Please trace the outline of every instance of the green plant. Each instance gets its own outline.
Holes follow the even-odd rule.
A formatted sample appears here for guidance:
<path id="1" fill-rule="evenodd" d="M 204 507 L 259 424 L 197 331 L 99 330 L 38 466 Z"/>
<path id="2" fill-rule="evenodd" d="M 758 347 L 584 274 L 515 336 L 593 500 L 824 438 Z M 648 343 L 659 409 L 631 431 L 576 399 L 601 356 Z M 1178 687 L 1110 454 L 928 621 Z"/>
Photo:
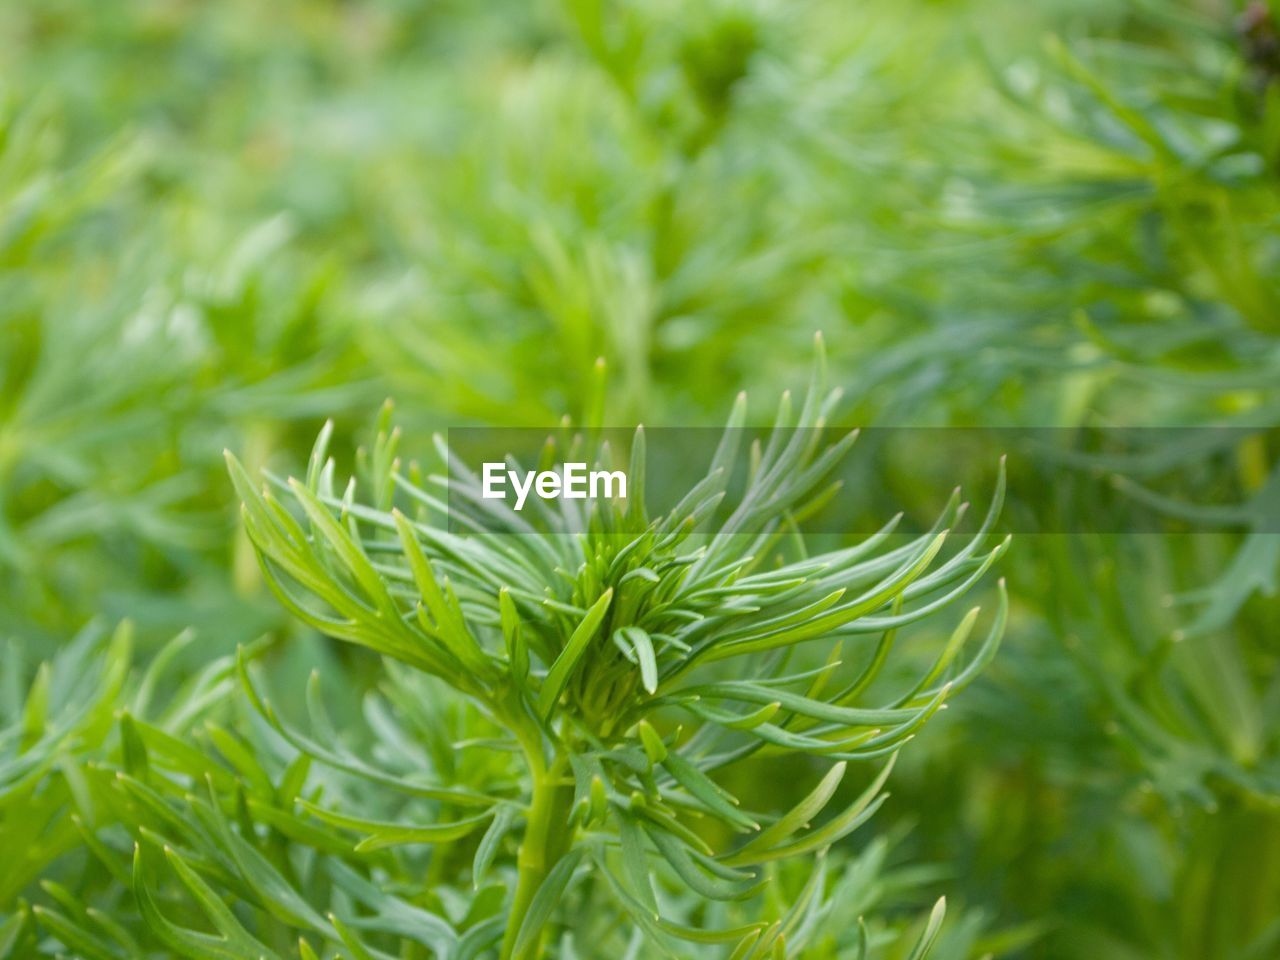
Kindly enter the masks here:
<path id="1" fill-rule="evenodd" d="M 305 461 L 319 418 L 335 416 L 329 446 L 345 452 L 376 399 L 394 394 L 406 449 L 445 425 L 594 421 L 700 425 L 738 383 L 768 392 L 803 368 L 814 323 L 830 334 L 841 423 L 1047 425 L 1232 423 L 1243 430 L 1205 458 L 1235 471 L 1239 488 L 1214 504 L 1158 503 L 1196 534 L 1026 538 L 1002 566 L 1017 602 L 1013 643 L 896 758 L 892 799 L 862 831 L 825 851 L 747 867 L 768 882 L 742 901 L 700 897 L 643 835 L 662 922 L 722 931 L 780 919 L 810 898 L 787 951 L 817 958 L 858 956 L 862 916 L 871 957 L 910 957 L 937 894 L 950 894 L 931 960 L 1008 956 L 1080 960 L 1263 960 L 1276 954 L 1280 886 L 1277 467 L 1280 151 L 1275 0 L 932 2 L 581 0 L 545 3 L 110 4 L 52 0 L 0 5 L 0 645 L 0 957 L 471 956 L 500 946 L 533 780 L 511 729 L 443 678 L 325 634 L 270 600 L 248 535 L 238 528 L 220 449 L 234 449 L 249 476 Z M 628 646 L 646 722 L 766 826 L 806 796 L 836 761 L 756 740 L 644 689 L 646 663 Z M 608 813 L 573 832 L 582 858 L 541 939 L 559 958 L 658 953 L 602 869 L 630 881 L 621 849 L 625 777 L 606 765 Z M 673 684 L 710 684 L 814 673 L 823 703 L 867 666 L 880 637 L 834 634 L 778 652 L 704 663 Z M 955 605 L 912 626 L 852 707 L 882 706 L 916 685 L 963 611 Z M 454 584 L 468 628 L 504 670 L 497 587 L 465 576 L 415 527 L 431 569 Z M 398 533 L 356 517 L 358 540 L 406 614 L 415 593 Z M 683 825 L 725 858 L 749 837 L 702 813 L 658 762 L 650 776 Z M 865 436 L 856 452 L 906 510 L 951 476 L 939 457 L 904 457 L 902 472 L 882 475 Z M 535 694 L 577 617 L 523 602 Z M 410 469 L 381 506 L 360 466 L 356 509 L 418 516 L 412 486 L 440 499 L 439 483 Z M 547 765 L 592 688 L 583 674 L 540 735 Z M 1064 492 L 1013 475 L 1007 517 L 1046 507 Z M 849 808 L 877 770 L 852 761 L 821 819 Z M 803 559 L 786 516 L 779 536 L 746 577 Z M 537 584 L 576 609 L 576 565 Z M 362 835 L 420 827 L 419 842 L 359 846 Z M 1138 499 L 1164 478 L 1120 465 Z M 680 956 L 722 957 L 733 945 L 678 943 Z M 272 499 L 311 529 L 294 495 L 272 481 Z M 793 735 L 813 732 L 781 706 L 768 722 Z M 630 727 L 601 738 L 608 751 L 636 752 Z M 426 793 L 442 787 L 498 800 L 488 806 Z M 92 626 L 128 617 L 132 644 Z M 653 643 L 658 681 L 680 652 Z M 196 640 L 161 648 L 158 641 L 189 624 Z M 586 652 L 615 649 L 606 622 Z M 333 610 L 291 582 L 310 613 Z M 556 558 L 575 541 L 545 532 Z M 754 748 L 714 770 L 710 758 Z M 695 531 L 676 550 L 708 546 Z"/>
<path id="2" fill-rule="evenodd" d="M 1254 3 L 1240 20 L 1225 3 L 1200 7 L 1138 2 L 1112 5 L 1103 19 L 1069 24 L 1039 54 L 1004 63 L 993 56 L 982 131 L 974 131 L 940 220 L 948 233 L 946 294 L 925 335 L 888 347 L 860 380 L 864 391 L 895 412 L 913 400 L 944 422 L 1006 422 L 1068 428 L 1213 425 L 1198 436 L 1156 430 L 1138 455 L 1098 462 L 1135 501 L 1173 517 L 1179 536 L 1091 531 L 1087 513 L 1060 518 L 1081 536 L 1046 538 L 1011 571 L 1011 585 L 1028 603 L 1021 643 L 1002 658 L 998 688 L 968 699 L 971 728 L 958 740 L 981 747 L 982 765 L 955 751 L 950 791 L 980 797 L 999 793 L 1008 803 L 973 827 L 973 873 L 1003 887 L 994 899 L 1024 916 L 1049 921 L 1064 902 L 1090 906 L 1063 912 L 1042 948 L 1047 956 L 1270 957 L 1280 939 L 1274 869 L 1280 793 L 1276 774 L 1277 578 L 1280 544 L 1276 531 L 1279 267 L 1273 227 L 1280 212 L 1280 86 L 1265 51 L 1274 48 L 1275 4 Z M 1177 502 L 1146 489 L 1175 469 L 1230 472 L 1235 488 L 1212 503 Z M 934 765 L 922 788 L 931 793 L 942 772 Z"/>
<path id="3" fill-rule="evenodd" d="M 887 547 L 893 524 L 854 548 L 774 562 L 797 518 L 823 493 L 818 483 L 854 441 L 853 433 L 824 448 L 817 441 L 838 395 L 824 395 L 821 352 L 808 393 L 796 417 L 784 395 L 770 441 L 752 450 L 748 485 L 732 509 L 719 513 L 738 454 L 746 397 L 739 398 L 709 473 L 670 514 L 650 519 L 644 508 L 645 434 L 637 430 L 628 461 L 634 490 L 627 504 L 595 504 L 579 534 L 551 514 L 541 530 L 479 498 L 475 477 L 438 441 L 447 474 L 422 485 L 398 469 L 398 436 L 385 421 L 372 450 L 360 458 L 361 483 L 338 484 L 323 430 L 304 478 L 257 487 L 232 455 L 228 459 L 249 533 L 272 591 L 290 611 L 323 633 L 377 652 L 399 671 L 432 678 L 433 698 L 468 716 L 464 725 L 492 755 L 471 765 L 432 750 L 432 762 L 400 785 L 419 799 L 386 821 L 309 800 L 302 806 L 311 817 L 361 836 L 356 851 L 426 843 L 455 868 L 462 838 L 485 829 L 474 850 L 473 883 L 500 869 L 514 884 L 510 901 L 490 903 L 484 928 L 500 939 L 503 958 L 540 956 L 555 939 L 558 906 L 581 881 L 613 892 L 612 906 L 654 941 L 737 942 L 735 956 L 785 955 L 823 937 L 815 919 L 829 906 L 818 871 L 791 902 L 773 902 L 766 889 L 782 862 L 819 856 L 874 813 L 891 762 L 856 800 L 816 827 L 852 762 L 891 756 L 991 659 L 1005 626 L 1006 599 L 975 656 L 961 668 L 956 659 L 975 625 L 977 609 L 964 617 L 930 669 L 910 689 L 874 707 L 862 706 L 901 629 L 963 596 L 1005 551 L 1008 540 L 986 546 L 1002 499 L 999 489 L 979 532 L 947 556 L 941 551 L 963 508 L 955 495 L 932 533 Z M 712 776 L 749 757 L 805 754 L 833 764 L 805 799 L 778 816 L 747 809 Z M 260 713 L 295 747 L 319 761 L 390 786 L 399 778 L 324 747 L 285 725 L 245 670 L 244 683 Z M 695 898 L 674 918 L 649 877 L 657 864 Z M 853 675 L 842 678 L 841 645 L 878 638 Z M 436 511 L 452 508 L 455 520 L 495 532 L 460 535 L 427 522 Z M 797 669 L 791 659 L 810 641 L 823 644 L 829 655 L 817 668 Z M 714 906 L 754 901 L 744 923 L 741 909 Z M 507 834 L 519 837 L 513 858 Z"/>
<path id="4" fill-rule="evenodd" d="M 286 217 L 228 230 L 215 215 L 158 216 L 148 201 L 162 170 L 160 152 L 149 138 L 128 134 L 81 157 L 68 157 L 66 119 L 58 109 L 16 105 L 0 97 L 0 492 L 0 629 L 51 645 L 95 615 L 123 607 L 145 640 L 201 619 L 202 604 L 230 607 L 234 572 L 224 553 L 233 521 L 214 433 L 233 435 L 249 456 L 285 443 L 291 421 L 370 402 L 367 379 L 349 375 L 357 355 L 324 306 L 338 284 L 332 262 L 303 267 L 289 258 L 290 228 Z M 262 629 L 262 614 L 244 604 L 240 638 Z"/>
<path id="5" fill-rule="evenodd" d="M 128 874 L 113 852 L 128 825 L 140 840 L 160 824 L 126 801 L 140 780 L 158 782 L 148 768 L 148 753 L 171 770 L 175 755 L 190 775 L 192 758 L 202 754 L 184 741 L 197 721 L 212 721 L 211 706 L 224 700 L 234 685 L 234 662 L 228 658 L 212 659 L 183 682 L 174 682 L 172 666 L 195 637 L 189 630 L 172 639 L 137 675 L 133 671 L 134 628 L 126 621 L 110 632 L 91 622 L 53 657 L 28 671 L 20 644 L 11 641 L 6 647 L 0 705 L 0 844 L 8 854 L 0 894 L 0 956 L 6 960 L 47 954 L 48 940 L 95 960 L 137 955 L 146 933 L 128 891 Z M 197 776 L 220 771 L 212 764 L 197 766 Z M 25 691 L 20 684 L 25 676 L 32 677 Z"/>

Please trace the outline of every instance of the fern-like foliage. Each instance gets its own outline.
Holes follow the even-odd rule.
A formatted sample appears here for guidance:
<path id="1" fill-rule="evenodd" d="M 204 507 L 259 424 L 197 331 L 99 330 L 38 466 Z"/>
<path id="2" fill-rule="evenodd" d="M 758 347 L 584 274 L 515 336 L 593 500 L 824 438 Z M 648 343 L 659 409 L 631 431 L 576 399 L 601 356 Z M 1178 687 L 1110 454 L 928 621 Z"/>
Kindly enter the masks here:
<path id="1" fill-rule="evenodd" d="M 575 534 L 567 516 L 548 515 L 538 527 L 479 498 L 475 477 L 439 442 L 445 473 L 422 482 L 398 468 L 398 436 L 386 423 L 362 465 L 365 484 L 338 485 L 323 431 L 304 478 L 257 483 L 228 455 L 246 526 L 272 591 L 297 616 L 327 635 L 374 650 L 409 673 L 436 679 L 439 696 L 460 697 L 485 733 L 471 748 L 522 758 L 523 764 L 490 764 L 488 775 L 459 777 L 452 757 L 408 778 L 339 747 L 333 734 L 300 731 L 283 722 L 243 659 L 242 680 L 257 710 L 291 746 L 324 765 L 403 791 L 426 816 L 377 818 L 318 799 L 303 799 L 308 815 L 351 836 L 357 852 L 428 843 L 445 852 L 474 832 L 473 883 L 498 870 L 511 877 L 512 896 L 469 936 L 498 943 L 503 958 L 541 956 L 555 939 L 560 905 L 580 883 L 610 890 L 614 909 L 670 954 L 687 955 L 675 941 L 734 943 L 737 957 L 794 954 L 819 935 L 828 892 L 815 880 L 789 902 L 734 925 L 720 926 L 713 903 L 757 899 L 783 862 L 819 857 L 875 812 L 896 751 L 992 658 L 1004 629 L 1008 605 L 1002 590 L 996 616 L 975 654 L 961 666 L 959 656 L 978 618 L 976 608 L 963 618 L 929 670 L 909 689 L 867 705 L 867 692 L 886 662 L 898 630 L 957 600 L 989 570 L 1009 542 L 988 543 L 1003 495 L 998 489 L 978 533 L 949 554 L 943 548 L 964 507 L 955 495 L 931 533 L 894 542 L 891 524 L 855 547 L 774 563 L 780 538 L 854 440 L 854 433 L 825 446 L 817 441 L 839 395 L 824 393 L 821 349 L 812 382 L 797 415 L 784 395 L 770 440 L 752 451 L 749 483 L 731 508 L 722 508 L 746 410 L 740 397 L 707 476 L 670 513 L 650 518 L 636 488 L 626 503 L 595 502 Z M 715 774 L 750 755 L 808 754 L 831 764 L 804 800 L 780 816 L 760 812 L 718 783 Z M 889 758 L 866 791 L 826 816 L 850 762 Z M 701 902 L 690 915 L 672 916 L 652 879 L 656 871 L 674 877 Z M 645 469 L 644 434 L 637 430 L 630 454 L 630 474 L 638 488 Z M 823 643 L 826 663 L 807 669 L 790 662 L 810 642 Z M 454 521 L 494 531 L 461 535 L 430 521 L 451 506 Z M 870 646 L 851 676 L 842 671 L 842 644 Z"/>

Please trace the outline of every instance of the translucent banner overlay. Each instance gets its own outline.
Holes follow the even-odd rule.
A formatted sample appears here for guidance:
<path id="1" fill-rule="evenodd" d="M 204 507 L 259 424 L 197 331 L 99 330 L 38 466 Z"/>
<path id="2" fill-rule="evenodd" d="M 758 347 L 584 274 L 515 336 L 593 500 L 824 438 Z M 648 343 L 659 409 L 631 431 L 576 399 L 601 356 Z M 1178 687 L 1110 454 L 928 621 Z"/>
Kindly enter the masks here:
<path id="1" fill-rule="evenodd" d="M 1049 534 L 1238 531 L 1280 533 L 1280 428 L 1195 427 L 1074 429 L 863 427 L 845 455 L 811 487 L 814 497 L 826 498 L 814 509 L 791 508 L 804 514 L 798 528 L 813 533 L 871 535 L 899 512 L 898 533 L 919 533 L 932 529 L 957 487 L 970 507 L 968 520 L 957 532 L 976 528 L 993 498 L 1003 462 L 1008 484 L 997 528 L 1003 532 Z M 637 483 L 631 458 L 636 431 L 628 427 L 576 433 L 557 429 L 467 428 L 450 429 L 446 438 L 455 460 L 447 490 L 448 526 L 456 532 L 578 532 L 587 527 L 592 508 L 611 498 L 620 509 L 639 496 L 650 518 L 668 514 L 708 473 L 727 431 L 713 428 L 645 428 L 643 483 Z M 727 438 L 739 451 L 725 472 L 725 493 L 715 510 L 704 517 L 699 529 L 715 531 L 740 503 L 749 483 L 753 448 L 796 450 L 794 470 L 804 469 L 804 449 L 824 450 L 849 431 L 740 428 Z"/>

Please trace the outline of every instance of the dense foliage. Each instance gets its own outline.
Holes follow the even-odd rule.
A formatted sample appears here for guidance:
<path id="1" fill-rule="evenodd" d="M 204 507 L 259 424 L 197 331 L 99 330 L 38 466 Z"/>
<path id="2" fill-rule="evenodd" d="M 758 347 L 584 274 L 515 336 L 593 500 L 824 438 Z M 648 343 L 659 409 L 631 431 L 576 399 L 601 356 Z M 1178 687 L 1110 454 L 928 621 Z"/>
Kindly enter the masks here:
<path id="1" fill-rule="evenodd" d="M 47 0 L 0 8 L 0 780 L 0 957 L 743 956 L 1264 960 L 1280 952 L 1280 447 L 1280 26 L 1268 3 L 753 2 L 460 4 Z M 830 359 L 794 415 L 784 399 L 777 447 L 732 451 L 737 425 L 765 421 L 764 411 L 735 404 L 718 462 L 754 477 L 737 515 L 713 471 L 673 513 L 603 509 L 574 532 L 552 514 L 533 533 L 464 535 L 439 522 L 442 490 L 466 490 L 470 474 L 432 433 L 465 424 L 555 427 L 562 444 L 590 443 L 597 425 L 717 425 L 739 389 L 767 399 L 802 381 L 820 327 Z M 883 424 L 1044 427 L 1229 425 L 1209 444 L 1152 434 L 1151 448 L 1106 462 L 1124 494 L 1177 520 L 1169 535 L 1090 528 L 1087 511 L 1046 536 L 1025 525 L 1073 500 L 1013 473 L 967 534 L 954 498 L 930 534 L 800 535 L 833 461 L 860 457 L 901 504 L 951 490 L 953 466 L 922 450 L 904 469 L 834 428 Z M 1167 471 L 1211 468 L 1233 477 L 1228 500 L 1175 500 L 1157 492 Z M 822 420 L 835 447 L 790 448 L 810 431 Z M 644 431 L 617 457 L 642 474 Z"/>

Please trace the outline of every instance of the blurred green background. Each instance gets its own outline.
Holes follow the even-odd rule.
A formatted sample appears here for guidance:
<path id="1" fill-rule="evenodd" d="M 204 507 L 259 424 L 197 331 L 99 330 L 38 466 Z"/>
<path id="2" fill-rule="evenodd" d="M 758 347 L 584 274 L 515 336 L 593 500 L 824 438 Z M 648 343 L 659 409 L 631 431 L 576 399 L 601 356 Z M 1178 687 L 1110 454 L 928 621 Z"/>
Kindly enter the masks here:
<path id="1" fill-rule="evenodd" d="M 735 0 L 493 3 L 16 0 L 0 6 L 0 631 L 9 641 L 5 703 L 20 703 L 35 662 L 56 654 L 85 623 L 136 622 L 142 662 L 178 629 L 195 628 L 184 671 L 266 634 L 289 641 L 276 669 L 287 677 L 344 655 L 290 622 L 265 593 L 237 524 L 221 452 L 230 447 L 251 467 L 297 468 L 325 416 L 336 418 L 340 444 L 362 443 L 385 396 L 420 451 L 433 430 L 468 424 L 540 426 L 593 416 L 598 357 L 605 358 L 605 422 L 715 426 L 742 388 L 763 404 L 802 381 L 814 329 L 825 333 L 848 424 L 1053 426 L 1229 424 L 1262 428 L 1280 422 L 1280 29 L 1267 3 Z M 1280 534 L 1280 447 L 1266 431 L 1203 455 L 1229 459 L 1252 497 L 1245 511 L 1183 505 L 1186 535 L 1020 536 L 1005 566 L 1016 610 L 997 664 L 904 754 L 885 813 L 851 846 L 892 838 L 886 898 L 907 913 L 945 892 L 953 906 L 942 948 L 951 957 L 1267 960 L 1280 956 Z M 36 870 L 0 885 L 0 915 L 35 890 Z M 946 464 L 925 463 L 901 484 L 947 485 Z"/>

